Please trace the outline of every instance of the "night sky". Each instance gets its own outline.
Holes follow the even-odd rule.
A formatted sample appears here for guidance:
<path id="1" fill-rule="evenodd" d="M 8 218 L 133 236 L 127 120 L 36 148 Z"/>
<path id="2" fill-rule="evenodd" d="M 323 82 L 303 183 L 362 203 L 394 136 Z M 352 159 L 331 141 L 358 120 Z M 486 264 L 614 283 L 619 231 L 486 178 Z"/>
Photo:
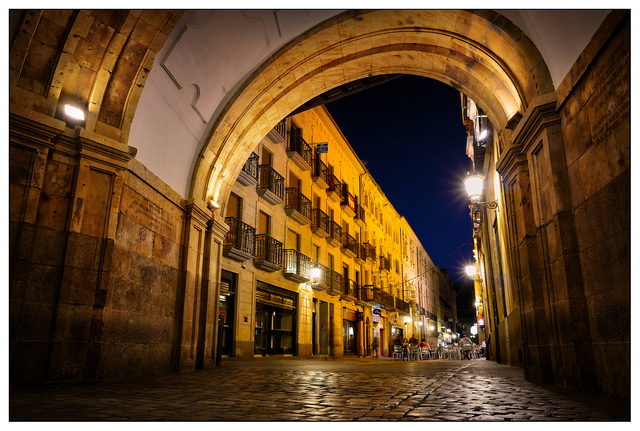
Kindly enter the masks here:
<path id="1" fill-rule="evenodd" d="M 472 237 L 467 195 L 462 183 L 467 171 L 471 170 L 471 161 L 466 154 L 466 133 L 462 120 L 459 91 L 436 80 L 416 76 L 406 75 L 327 104 L 326 107 L 361 160 L 367 162 L 366 166 L 399 214 L 406 218 L 434 263 L 448 270 L 454 283 L 466 291 L 469 285 L 463 268 L 472 258 L 472 242 L 454 252 Z"/>

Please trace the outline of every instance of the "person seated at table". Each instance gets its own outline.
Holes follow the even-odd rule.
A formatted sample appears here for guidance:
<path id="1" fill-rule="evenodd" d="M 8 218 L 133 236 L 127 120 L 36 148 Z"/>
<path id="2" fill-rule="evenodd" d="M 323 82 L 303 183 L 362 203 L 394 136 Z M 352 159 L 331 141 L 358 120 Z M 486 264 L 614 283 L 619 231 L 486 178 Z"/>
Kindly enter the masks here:
<path id="1" fill-rule="evenodd" d="M 417 346 L 419 343 L 417 339 L 412 335 L 413 336 L 409 339 L 409 343 L 412 345 Z"/>
<path id="2" fill-rule="evenodd" d="M 463 358 L 461 359 L 471 359 L 470 355 L 473 347 L 473 343 L 471 339 L 470 339 L 464 334 L 462 334 L 462 337 L 460 341 L 460 344 L 462 348 Z"/>
<path id="3" fill-rule="evenodd" d="M 408 361 L 408 347 L 409 343 L 406 337 L 402 339 L 403 352 L 403 356 L 404 360 Z"/>

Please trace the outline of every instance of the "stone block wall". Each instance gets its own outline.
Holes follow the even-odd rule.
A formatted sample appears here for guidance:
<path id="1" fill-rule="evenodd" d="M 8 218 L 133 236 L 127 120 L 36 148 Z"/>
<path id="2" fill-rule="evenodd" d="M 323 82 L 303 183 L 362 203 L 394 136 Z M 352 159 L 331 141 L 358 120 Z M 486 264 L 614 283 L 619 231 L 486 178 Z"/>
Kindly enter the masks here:
<path id="1" fill-rule="evenodd" d="M 562 131 L 571 202 L 570 206 L 575 218 L 576 258 L 580 263 L 581 273 L 576 275 L 584 280 L 584 300 L 589 319 L 581 325 L 578 341 L 589 337 L 592 347 L 594 373 L 599 383 L 598 389 L 609 393 L 628 394 L 631 385 L 626 377 L 630 375 L 630 306 L 631 302 L 630 255 L 630 142 L 630 17 L 620 12 L 605 23 L 583 55 L 587 68 L 578 63 L 559 90 L 560 95 L 567 93 L 560 110 Z"/>

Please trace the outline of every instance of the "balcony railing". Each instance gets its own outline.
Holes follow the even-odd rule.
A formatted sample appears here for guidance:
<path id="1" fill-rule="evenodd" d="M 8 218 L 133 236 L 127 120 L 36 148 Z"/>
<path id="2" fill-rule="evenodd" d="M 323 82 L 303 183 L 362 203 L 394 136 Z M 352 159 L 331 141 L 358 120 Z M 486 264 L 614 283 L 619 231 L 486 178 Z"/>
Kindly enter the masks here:
<path id="1" fill-rule="evenodd" d="M 367 301 L 372 302 L 374 299 L 374 295 L 373 291 L 374 287 L 373 285 L 363 285 L 365 286 L 360 286 L 360 295 L 359 299 L 363 301 Z"/>
<path id="2" fill-rule="evenodd" d="M 258 163 L 259 157 L 256 153 L 252 153 L 246 162 L 238 176 L 237 181 L 246 186 L 254 185 L 257 183 L 258 171 Z"/>
<path id="3" fill-rule="evenodd" d="M 254 255 L 255 247 L 255 228 L 250 226 L 243 222 L 233 217 L 226 217 L 225 221 L 229 226 L 229 230 L 226 235 L 223 247 L 223 253 L 228 257 L 241 261 L 246 260 Z"/>
<path id="4" fill-rule="evenodd" d="M 311 148 L 303 138 L 297 129 L 293 128 L 291 130 L 289 142 L 287 150 L 287 154 L 301 170 L 310 170 L 312 163 L 312 152 Z"/>
<path id="5" fill-rule="evenodd" d="M 326 190 L 327 196 L 333 200 L 333 201 L 337 202 L 341 201 L 342 197 L 342 184 L 334 174 L 328 174 L 328 186 Z"/>
<path id="6" fill-rule="evenodd" d="M 317 185 L 322 188 L 327 188 L 329 183 L 328 179 L 329 175 L 327 166 L 321 159 L 317 154 L 313 160 L 312 171 L 312 177 L 315 182 L 319 184 Z"/>
<path id="7" fill-rule="evenodd" d="M 284 143 L 286 139 L 286 120 L 284 119 L 278 123 L 272 130 L 268 132 L 267 136 L 272 142 L 277 143 Z"/>
<path id="8" fill-rule="evenodd" d="M 348 296 L 350 297 L 357 298 L 358 296 L 359 290 L 359 286 L 355 281 L 348 279 L 344 279 L 343 277 L 343 289 L 342 291 L 344 296 Z"/>
<path id="9" fill-rule="evenodd" d="M 364 246 L 365 245 L 360 245 L 356 244 L 356 248 L 357 252 L 355 258 L 360 264 L 364 264 L 366 261 L 367 256 L 367 252 Z"/>
<path id="10" fill-rule="evenodd" d="M 284 249 L 284 276 L 289 279 L 301 283 L 306 282 L 310 280 L 310 265 L 311 259 L 305 255 L 293 249 Z"/>
<path id="11" fill-rule="evenodd" d="M 329 235 L 327 239 L 328 244 L 336 247 L 342 245 L 342 231 L 341 227 L 338 223 L 334 221 L 330 221 L 329 226 Z"/>
<path id="12" fill-rule="evenodd" d="M 254 266 L 266 271 L 272 272 L 282 268 L 283 256 L 283 244 L 280 242 L 264 234 L 256 235 Z"/>
<path id="13" fill-rule="evenodd" d="M 356 223 L 362 227 L 365 225 L 365 209 L 359 204 L 357 204 L 356 207 L 355 217 L 354 219 Z"/>
<path id="14" fill-rule="evenodd" d="M 346 191 L 343 186 L 341 202 L 340 204 L 342 209 L 351 217 L 355 216 L 356 212 L 356 207 L 355 198 L 352 194 Z"/>
<path id="15" fill-rule="evenodd" d="M 379 269 L 382 270 L 390 271 L 391 269 L 391 263 L 389 259 L 383 256 L 380 256 L 379 259 L 380 264 Z"/>
<path id="16" fill-rule="evenodd" d="M 312 232 L 319 236 L 324 238 L 329 235 L 329 230 L 330 220 L 329 216 L 325 213 L 319 208 L 315 208 L 311 210 L 311 228 Z"/>
<path id="17" fill-rule="evenodd" d="M 410 304 L 406 302 L 399 298 L 395 297 L 395 302 L 394 307 L 398 310 L 408 314 L 410 313 Z"/>
<path id="18" fill-rule="evenodd" d="M 292 218 L 301 224 L 306 224 L 310 223 L 311 213 L 311 201 L 297 189 L 292 187 L 285 189 L 285 212 Z"/>
<path id="19" fill-rule="evenodd" d="M 374 301 L 380 304 L 390 308 L 395 308 L 395 305 L 393 296 L 381 289 L 374 286 L 373 291 Z"/>
<path id="20" fill-rule="evenodd" d="M 357 255 L 357 244 L 355 238 L 349 234 L 343 231 L 342 236 L 342 250 L 348 257 L 353 257 Z"/>
<path id="21" fill-rule="evenodd" d="M 373 260 L 377 260 L 376 251 L 375 247 L 368 243 L 364 243 L 363 246 L 365 249 L 367 258 Z"/>
<path id="22" fill-rule="evenodd" d="M 330 284 L 327 292 L 332 295 L 341 295 L 343 287 L 343 278 L 341 274 L 333 270 L 330 270 L 329 282 Z"/>
<path id="23" fill-rule="evenodd" d="M 266 200 L 273 205 L 277 205 L 283 202 L 284 198 L 284 178 L 269 165 L 258 165 L 258 176 L 257 193 Z"/>

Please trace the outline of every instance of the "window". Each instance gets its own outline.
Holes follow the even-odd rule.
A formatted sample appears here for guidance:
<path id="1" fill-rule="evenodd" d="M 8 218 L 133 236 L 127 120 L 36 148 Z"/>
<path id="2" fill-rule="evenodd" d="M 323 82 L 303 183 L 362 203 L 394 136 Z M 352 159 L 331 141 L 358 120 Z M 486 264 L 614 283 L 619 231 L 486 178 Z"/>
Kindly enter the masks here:
<path id="1" fill-rule="evenodd" d="M 300 235 L 293 231 L 289 230 L 288 229 L 287 238 L 287 249 L 292 249 L 294 250 L 299 251 L 300 241 Z"/>
<path id="2" fill-rule="evenodd" d="M 315 263 L 320 263 L 321 249 L 320 247 L 314 244 L 313 247 L 312 261 Z"/>
<path id="3" fill-rule="evenodd" d="M 241 220 L 242 199 L 237 195 L 231 192 L 227 205 L 227 212 L 226 217 L 232 217 Z"/>
<path id="4" fill-rule="evenodd" d="M 259 212 L 258 234 L 262 234 L 269 235 L 270 227 L 270 216 L 262 211 Z"/>
<path id="5" fill-rule="evenodd" d="M 262 150 L 262 165 L 267 165 L 272 166 L 272 160 L 273 162 L 272 154 L 273 153 L 269 152 L 263 145 Z"/>
<path id="6" fill-rule="evenodd" d="M 289 175 L 289 187 L 291 188 L 295 188 L 299 190 L 300 190 L 300 181 L 298 177 L 292 172 L 290 170 Z"/>

